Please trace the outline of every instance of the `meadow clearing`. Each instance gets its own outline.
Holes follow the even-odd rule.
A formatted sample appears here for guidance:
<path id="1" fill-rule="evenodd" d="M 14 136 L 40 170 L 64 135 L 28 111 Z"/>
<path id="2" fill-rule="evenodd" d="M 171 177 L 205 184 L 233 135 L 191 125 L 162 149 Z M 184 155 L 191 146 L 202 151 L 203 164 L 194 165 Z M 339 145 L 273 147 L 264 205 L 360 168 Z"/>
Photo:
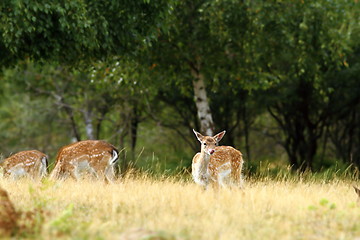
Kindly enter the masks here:
<path id="1" fill-rule="evenodd" d="M 13 238 L 50 239 L 176 239 L 215 239 L 336 239 L 360 239 L 360 206 L 357 201 L 352 185 L 356 185 L 356 181 L 335 179 L 326 181 L 316 179 L 288 178 L 273 180 L 262 178 L 256 180 L 248 179 L 244 189 L 223 189 L 217 192 L 210 189 L 205 191 L 188 179 L 177 177 L 151 177 L 143 175 L 139 176 L 134 175 L 119 180 L 114 184 L 107 184 L 97 181 L 80 181 L 76 182 L 71 180 L 55 182 L 45 180 L 39 183 L 28 180 L 15 181 L 0 179 L 0 186 L 7 191 L 17 211 L 35 211 L 31 231 L 24 231 Z"/>

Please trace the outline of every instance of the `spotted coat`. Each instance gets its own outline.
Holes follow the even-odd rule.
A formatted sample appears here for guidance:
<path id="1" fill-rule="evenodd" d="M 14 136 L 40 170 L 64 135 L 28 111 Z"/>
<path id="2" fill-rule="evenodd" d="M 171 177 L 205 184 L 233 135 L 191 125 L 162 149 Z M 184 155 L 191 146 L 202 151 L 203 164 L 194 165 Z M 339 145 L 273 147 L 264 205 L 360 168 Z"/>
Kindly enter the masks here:
<path id="1" fill-rule="evenodd" d="M 114 180 L 115 176 L 115 165 L 118 159 L 118 150 L 113 145 L 101 140 L 85 140 L 62 147 L 58 152 L 54 169 L 51 174 L 51 178 L 55 179 L 71 177 L 77 180 L 86 175 L 89 175 L 96 178 L 104 178 L 110 182 Z"/>
<path id="2" fill-rule="evenodd" d="M 192 162 L 192 174 L 194 181 L 198 184 L 207 188 L 208 184 L 213 184 L 216 188 L 220 186 L 237 186 L 242 187 L 243 183 L 242 173 L 243 159 L 241 152 L 230 146 L 216 146 L 226 132 L 224 131 L 212 137 L 208 136 L 203 136 L 194 130 L 194 132 L 201 143 L 201 151 L 194 156 Z"/>
<path id="3" fill-rule="evenodd" d="M 4 177 L 10 177 L 16 179 L 23 177 L 29 177 L 34 179 L 43 177 L 47 174 L 48 160 L 47 155 L 37 150 L 30 150 L 26 151 L 22 151 L 15 154 L 4 160 L 0 165 L 3 170 Z"/>

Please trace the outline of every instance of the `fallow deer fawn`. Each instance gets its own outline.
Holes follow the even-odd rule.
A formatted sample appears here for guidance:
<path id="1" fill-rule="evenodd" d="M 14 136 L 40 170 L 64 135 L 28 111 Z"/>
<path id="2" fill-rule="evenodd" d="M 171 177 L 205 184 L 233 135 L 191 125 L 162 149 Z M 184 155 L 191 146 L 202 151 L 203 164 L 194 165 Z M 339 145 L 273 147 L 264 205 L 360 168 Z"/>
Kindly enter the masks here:
<path id="1" fill-rule="evenodd" d="M 216 189 L 220 186 L 230 185 L 229 186 L 235 185 L 242 187 L 243 180 L 242 177 L 242 172 L 243 160 L 241 152 L 230 146 L 218 146 L 219 141 L 223 138 L 225 131 L 218 133 L 214 137 L 204 136 L 194 130 L 193 131 L 201 144 L 201 152 L 196 154 L 193 158 L 192 163 L 192 174 L 194 181 L 198 184 L 207 188 L 208 184 L 212 183 Z"/>
<path id="2" fill-rule="evenodd" d="M 47 155 L 37 150 L 31 150 L 27 151 L 22 151 L 15 154 L 5 159 L 0 165 L 3 169 L 3 173 L 5 177 L 7 176 L 11 178 L 16 179 L 23 177 L 29 177 L 33 179 L 39 179 L 43 177 L 47 174 L 48 160 Z"/>
<path id="3" fill-rule="evenodd" d="M 98 140 L 85 140 L 62 147 L 58 152 L 54 168 L 50 177 L 55 179 L 71 177 L 77 180 L 87 174 L 98 179 L 101 178 L 110 182 L 112 182 L 115 178 L 115 165 L 118 160 L 118 150 L 112 145 L 104 141 Z"/>

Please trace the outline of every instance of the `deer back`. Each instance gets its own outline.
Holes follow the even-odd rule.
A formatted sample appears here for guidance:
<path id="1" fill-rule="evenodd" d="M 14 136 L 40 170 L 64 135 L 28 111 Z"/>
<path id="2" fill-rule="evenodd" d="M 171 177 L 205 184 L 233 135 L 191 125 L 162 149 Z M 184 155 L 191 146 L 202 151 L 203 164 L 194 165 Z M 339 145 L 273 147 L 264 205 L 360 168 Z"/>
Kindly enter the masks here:
<path id="1" fill-rule="evenodd" d="M 218 174 L 222 171 L 225 171 L 230 168 L 232 173 L 241 173 L 243 162 L 243 160 L 242 155 L 240 151 L 230 146 L 217 146 L 214 153 L 210 156 L 209 169 L 209 173 L 214 176 Z"/>
<path id="2" fill-rule="evenodd" d="M 58 168 L 58 171 L 63 172 L 70 171 L 76 166 L 83 163 L 89 164 L 95 171 L 104 171 L 108 165 L 115 163 L 117 159 L 113 159 L 113 155 L 114 151 L 118 152 L 114 146 L 104 141 L 100 140 L 85 140 L 68 145 L 61 148 L 57 154 L 55 168 Z"/>
<path id="3" fill-rule="evenodd" d="M 42 177 L 47 174 L 48 160 L 47 155 L 37 150 L 31 150 L 27 151 L 22 151 L 15 154 L 7 158 L 2 162 L 1 166 L 3 167 L 5 176 L 11 175 L 17 173 L 27 175 L 34 178 L 38 177 Z"/>

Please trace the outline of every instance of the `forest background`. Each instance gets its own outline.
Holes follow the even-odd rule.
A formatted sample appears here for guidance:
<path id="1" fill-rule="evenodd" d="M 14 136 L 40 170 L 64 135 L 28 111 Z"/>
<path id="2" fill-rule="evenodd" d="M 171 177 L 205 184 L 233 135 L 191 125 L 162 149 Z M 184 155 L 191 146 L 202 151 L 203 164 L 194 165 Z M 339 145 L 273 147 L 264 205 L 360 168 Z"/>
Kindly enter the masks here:
<path id="1" fill-rule="evenodd" d="M 52 163 L 59 148 L 74 141 L 89 139 L 105 139 L 121 150 L 121 166 L 123 170 L 131 166 L 155 173 L 173 173 L 189 169 L 192 156 L 201 149 L 191 129 L 210 135 L 223 130 L 227 131 L 221 145 L 233 145 L 244 154 L 246 173 L 273 172 L 290 169 L 297 171 L 357 170 L 360 165 L 360 5 L 357 0 L 280 1 L 234 0 L 169 0 L 117 1 L 57 0 L 53 1 L 3 0 L 0 4 L 0 140 L 0 152 L 4 158 L 15 152 L 28 149 L 37 149 L 48 154 Z"/>

